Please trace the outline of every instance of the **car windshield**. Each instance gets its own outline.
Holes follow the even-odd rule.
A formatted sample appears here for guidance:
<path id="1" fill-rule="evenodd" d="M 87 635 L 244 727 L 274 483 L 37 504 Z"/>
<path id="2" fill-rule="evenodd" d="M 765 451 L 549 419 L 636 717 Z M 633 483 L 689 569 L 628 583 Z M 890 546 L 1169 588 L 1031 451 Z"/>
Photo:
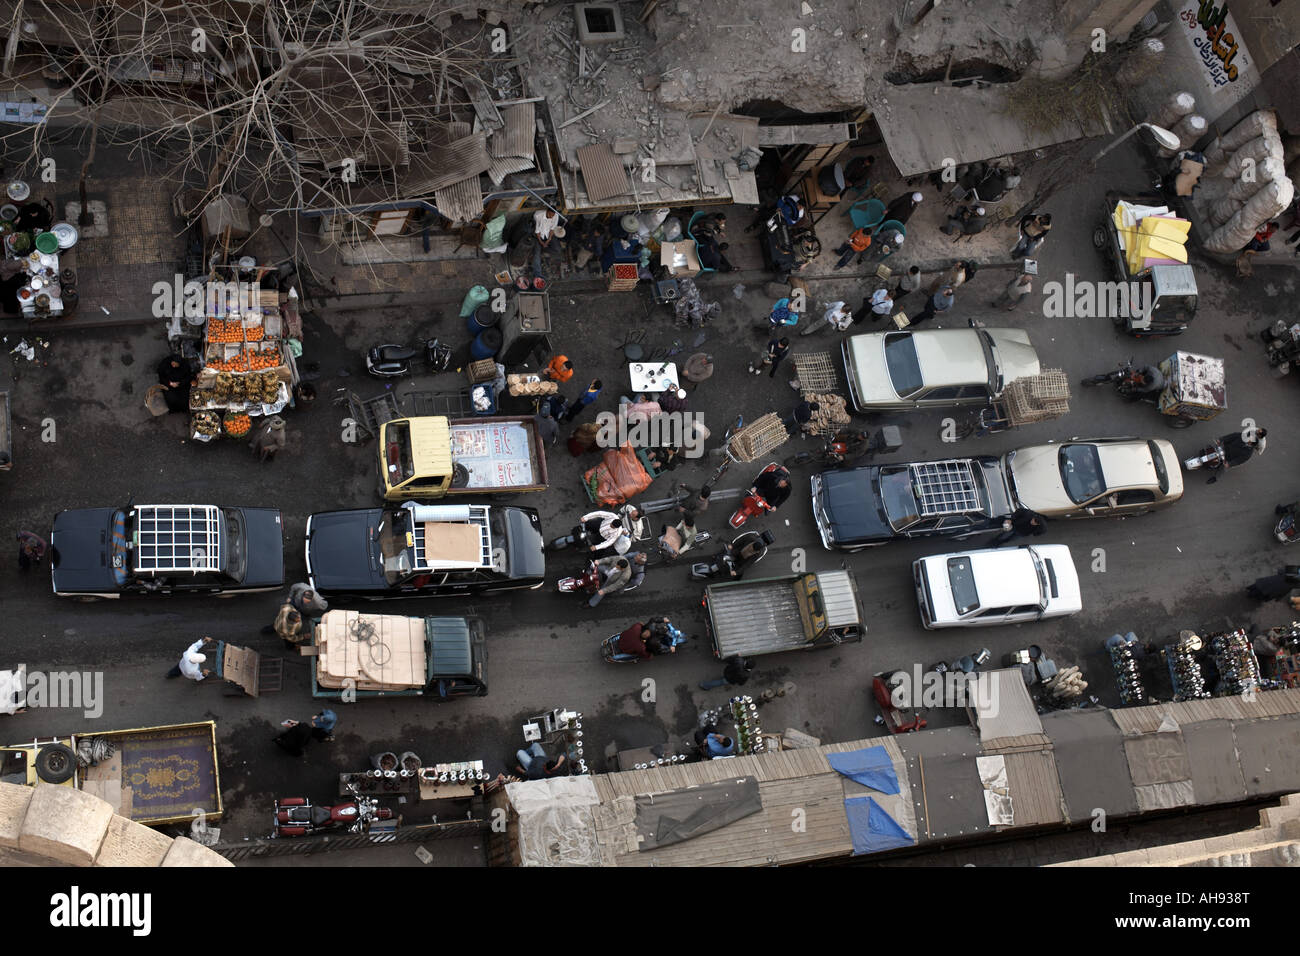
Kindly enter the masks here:
<path id="1" fill-rule="evenodd" d="M 880 493 L 887 519 L 894 530 L 901 530 L 919 520 L 918 505 L 913 493 L 910 472 L 907 467 L 883 469 L 880 478 Z"/>
<path id="2" fill-rule="evenodd" d="M 388 470 L 390 484 L 395 485 L 414 477 L 413 453 L 409 425 L 404 422 L 390 423 L 384 433 L 387 439 L 386 458 L 386 466 Z"/>
<path id="3" fill-rule="evenodd" d="M 1060 449 L 1058 458 L 1062 483 L 1070 500 L 1076 504 L 1084 504 L 1100 495 L 1105 491 L 1100 460 L 1095 446 L 1084 444 L 1067 444 Z"/>
<path id="4" fill-rule="evenodd" d="M 237 511 L 224 512 L 225 540 L 225 558 L 223 566 L 224 573 L 234 581 L 243 581 L 247 560 L 246 536 L 243 515 Z"/>
<path id="5" fill-rule="evenodd" d="M 979 608 L 979 600 L 972 568 L 970 558 L 963 556 L 948 559 L 947 567 L 954 604 L 957 614 L 963 616 Z"/>
<path id="6" fill-rule="evenodd" d="M 892 386 L 898 397 L 908 397 L 919 391 L 923 384 L 919 362 L 912 336 L 906 333 L 894 333 L 886 335 L 884 350 L 886 363 Z"/>
<path id="7" fill-rule="evenodd" d="M 1167 494 L 1169 490 L 1169 479 L 1164 460 L 1160 447 L 1154 440 L 1148 440 L 1148 446 L 1161 494 Z"/>

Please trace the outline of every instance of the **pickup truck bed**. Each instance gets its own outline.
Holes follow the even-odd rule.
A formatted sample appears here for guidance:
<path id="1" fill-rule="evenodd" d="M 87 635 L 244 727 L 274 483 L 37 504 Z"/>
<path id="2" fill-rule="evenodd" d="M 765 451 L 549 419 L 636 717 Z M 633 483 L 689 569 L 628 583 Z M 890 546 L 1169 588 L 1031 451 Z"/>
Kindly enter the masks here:
<path id="1" fill-rule="evenodd" d="M 469 474 L 465 483 L 454 482 L 450 493 L 463 493 L 479 489 L 505 490 L 534 488 L 545 485 L 544 469 L 539 464 L 534 448 L 536 431 L 528 422 L 495 419 L 480 421 L 455 421 L 451 423 L 450 434 L 452 460 Z"/>
<path id="2" fill-rule="evenodd" d="M 736 655 L 748 656 L 802 648 L 806 645 L 805 632 L 793 581 L 772 580 L 747 582 L 736 586 L 709 589 L 709 609 L 713 626 L 714 643 L 720 657 L 724 658 Z"/>

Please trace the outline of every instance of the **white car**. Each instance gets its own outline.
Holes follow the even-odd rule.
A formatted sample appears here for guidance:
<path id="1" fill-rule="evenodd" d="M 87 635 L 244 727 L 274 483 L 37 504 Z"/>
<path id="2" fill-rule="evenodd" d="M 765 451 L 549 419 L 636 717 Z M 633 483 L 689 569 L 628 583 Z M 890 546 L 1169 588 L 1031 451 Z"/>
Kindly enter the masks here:
<path id="1" fill-rule="evenodd" d="M 1082 609 L 1078 576 L 1067 545 L 1027 545 L 941 554 L 922 558 L 913 563 L 913 576 L 923 625 L 926 629 L 1013 624 L 1071 615 Z"/>

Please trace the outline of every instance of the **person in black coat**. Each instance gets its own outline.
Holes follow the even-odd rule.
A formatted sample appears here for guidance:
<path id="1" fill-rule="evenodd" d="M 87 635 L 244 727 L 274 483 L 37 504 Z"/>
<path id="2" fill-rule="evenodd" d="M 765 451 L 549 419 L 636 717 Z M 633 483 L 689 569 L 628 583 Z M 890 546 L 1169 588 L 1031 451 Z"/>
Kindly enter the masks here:
<path id="1" fill-rule="evenodd" d="M 1008 522 L 1004 522 L 1004 530 L 991 542 L 990 547 L 999 547 L 1017 537 L 1041 536 L 1046 532 L 1046 519 L 1029 509 L 1021 507 L 1016 510 Z"/>
<path id="2" fill-rule="evenodd" d="M 170 412 L 188 411 L 189 394 L 191 389 L 194 373 L 189 361 L 179 354 L 174 353 L 163 359 L 157 366 L 158 383 L 164 388 L 164 399 Z"/>

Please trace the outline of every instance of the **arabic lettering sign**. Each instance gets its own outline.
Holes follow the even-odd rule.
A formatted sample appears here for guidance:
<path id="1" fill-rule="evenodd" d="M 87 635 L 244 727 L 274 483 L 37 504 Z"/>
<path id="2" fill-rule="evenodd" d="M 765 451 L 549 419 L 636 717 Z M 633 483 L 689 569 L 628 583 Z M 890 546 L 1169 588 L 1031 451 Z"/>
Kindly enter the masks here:
<path id="1" fill-rule="evenodd" d="M 1185 0 L 1172 29 L 1183 37 L 1200 63 L 1205 90 L 1196 92 L 1199 112 L 1212 119 L 1248 94 L 1257 85 L 1259 75 L 1230 14 L 1228 0 Z"/>

